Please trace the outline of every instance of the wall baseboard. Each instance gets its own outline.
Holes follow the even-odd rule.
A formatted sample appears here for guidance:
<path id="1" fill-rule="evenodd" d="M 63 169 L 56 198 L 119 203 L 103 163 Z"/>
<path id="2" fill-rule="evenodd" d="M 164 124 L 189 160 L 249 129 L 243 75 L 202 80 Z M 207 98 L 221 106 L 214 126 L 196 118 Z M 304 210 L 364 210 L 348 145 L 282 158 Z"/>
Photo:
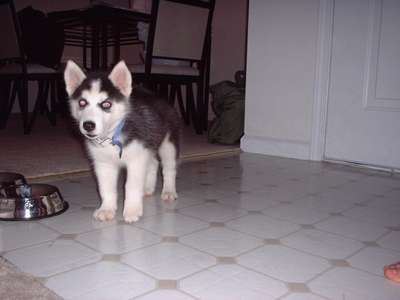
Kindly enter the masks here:
<path id="1" fill-rule="evenodd" d="M 246 135 L 241 139 L 241 147 L 242 151 L 246 152 L 269 155 L 276 156 L 299 159 L 308 160 L 310 159 L 310 144 L 307 142 L 288 140 L 279 139 L 264 137 L 257 137 Z"/>

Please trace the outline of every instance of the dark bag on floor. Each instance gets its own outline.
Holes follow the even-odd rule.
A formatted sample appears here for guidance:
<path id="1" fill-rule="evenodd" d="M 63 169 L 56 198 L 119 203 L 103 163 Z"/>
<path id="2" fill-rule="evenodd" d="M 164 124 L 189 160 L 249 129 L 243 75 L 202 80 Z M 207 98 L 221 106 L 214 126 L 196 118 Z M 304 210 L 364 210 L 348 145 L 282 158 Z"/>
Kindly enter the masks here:
<path id="1" fill-rule="evenodd" d="M 212 108 L 216 116 L 214 120 L 211 122 L 208 133 L 208 139 L 210 143 L 229 144 L 235 144 L 239 142 L 244 132 L 244 100 L 245 98 L 244 85 L 228 81 L 223 81 L 210 87 L 210 91 L 213 97 L 212 104 Z"/>
<path id="2" fill-rule="evenodd" d="M 62 26 L 55 24 L 49 20 L 46 14 L 29 6 L 19 11 L 18 16 L 21 27 L 22 38 L 23 42 L 23 47 L 29 62 L 36 63 L 50 67 L 57 67 L 61 60 L 64 47 L 64 34 Z"/>

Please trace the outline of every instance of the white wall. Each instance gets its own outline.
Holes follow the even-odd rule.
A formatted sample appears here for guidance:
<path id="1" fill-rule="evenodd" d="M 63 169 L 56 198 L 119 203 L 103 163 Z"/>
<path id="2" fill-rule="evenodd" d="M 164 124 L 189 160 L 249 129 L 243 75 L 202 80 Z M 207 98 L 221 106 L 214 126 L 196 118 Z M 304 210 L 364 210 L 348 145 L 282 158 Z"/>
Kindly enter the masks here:
<path id="1" fill-rule="evenodd" d="M 311 125 L 315 83 L 315 74 L 317 58 L 318 25 L 319 9 L 319 0 L 250 0 L 249 7 L 249 18 L 247 64 L 247 78 L 245 124 L 245 135 L 242 141 L 242 147 L 243 151 L 298 158 L 308 159 L 310 155 Z"/>

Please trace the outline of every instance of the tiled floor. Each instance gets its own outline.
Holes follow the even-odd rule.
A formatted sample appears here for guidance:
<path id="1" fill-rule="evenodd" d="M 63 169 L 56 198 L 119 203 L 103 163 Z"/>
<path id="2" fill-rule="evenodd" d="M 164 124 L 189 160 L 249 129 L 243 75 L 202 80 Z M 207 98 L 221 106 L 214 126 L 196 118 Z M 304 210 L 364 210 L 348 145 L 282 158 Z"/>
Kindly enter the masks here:
<path id="1" fill-rule="evenodd" d="M 116 221 L 104 223 L 95 222 L 90 215 L 99 202 L 94 181 L 90 176 L 54 181 L 72 207 L 63 215 L 35 222 L 0 223 L 0 253 L 22 270 L 40 278 L 47 287 L 66 299 L 106 299 L 177 300 L 196 299 L 235 300 L 270 299 L 293 300 L 400 300 L 400 285 L 385 280 L 382 275 L 383 265 L 400 260 L 400 176 L 324 163 L 317 163 L 248 154 L 197 162 L 188 162 L 181 165 L 178 180 L 179 200 L 172 204 L 162 203 L 158 195 L 145 200 L 144 218 L 131 225 L 123 223 L 120 209 Z"/>

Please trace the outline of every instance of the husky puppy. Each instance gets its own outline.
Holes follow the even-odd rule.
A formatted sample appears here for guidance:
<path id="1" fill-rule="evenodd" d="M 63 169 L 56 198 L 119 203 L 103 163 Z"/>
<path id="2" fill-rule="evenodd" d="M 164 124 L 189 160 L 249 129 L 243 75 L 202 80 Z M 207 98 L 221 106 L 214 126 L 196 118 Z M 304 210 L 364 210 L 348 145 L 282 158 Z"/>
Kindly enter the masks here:
<path id="1" fill-rule="evenodd" d="M 117 208 L 117 184 L 120 168 L 127 168 L 127 177 L 125 187 L 125 197 L 123 213 L 124 220 L 129 223 L 137 221 L 143 214 L 143 196 L 153 194 L 155 189 L 159 163 L 159 159 L 162 165 L 163 187 L 161 196 L 163 200 L 171 201 L 177 198 L 175 181 L 179 150 L 180 122 L 175 110 L 165 101 L 144 94 L 140 95 L 132 90 L 132 81 L 131 74 L 124 61 L 120 61 L 109 74 L 86 74 L 72 61 L 68 61 L 64 75 L 71 113 L 79 125 L 79 129 L 85 140 L 88 152 L 92 162 L 98 185 L 98 189 L 102 200 L 101 205 L 94 213 L 94 218 L 101 221 L 112 220 L 115 216 Z"/>

